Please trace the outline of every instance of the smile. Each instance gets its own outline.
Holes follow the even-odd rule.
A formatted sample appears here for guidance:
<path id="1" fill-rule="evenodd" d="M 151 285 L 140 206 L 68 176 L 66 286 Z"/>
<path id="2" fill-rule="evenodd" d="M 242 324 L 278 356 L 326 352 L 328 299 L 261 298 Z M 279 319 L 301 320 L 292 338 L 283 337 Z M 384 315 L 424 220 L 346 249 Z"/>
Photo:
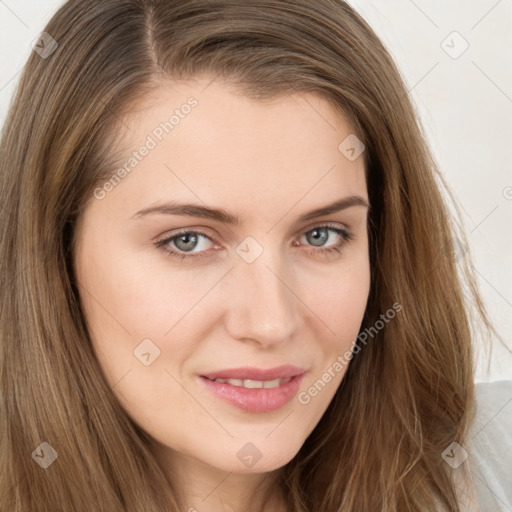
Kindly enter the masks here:
<path id="1" fill-rule="evenodd" d="M 220 378 L 212 379 L 202 376 L 199 377 L 200 381 L 217 397 L 223 401 L 228 403 L 234 407 L 250 413 L 264 413 L 274 411 L 280 409 L 292 401 L 299 391 L 300 385 L 305 373 L 291 377 L 263 381 L 247 379 L 222 379 Z"/>

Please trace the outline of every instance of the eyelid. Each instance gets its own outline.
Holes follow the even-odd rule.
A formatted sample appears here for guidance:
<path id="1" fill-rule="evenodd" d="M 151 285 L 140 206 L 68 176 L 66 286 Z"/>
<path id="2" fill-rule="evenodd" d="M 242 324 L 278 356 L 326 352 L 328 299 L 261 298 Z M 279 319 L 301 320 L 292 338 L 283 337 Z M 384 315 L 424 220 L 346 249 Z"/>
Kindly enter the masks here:
<path id="1" fill-rule="evenodd" d="M 345 230 L 349 232 L 351 231 L 351 227 L 347 224 L 342 222 L 336 221 L 320 220 L 315 222 L 311 223 L 307 226 L 300 229 L 298 232 L 302 234 L 311 230 L 315 228 L 324 226 L 341 229 Z"/>
<path id="2" fill-rule="evenodd" d="M 201 235 L 207 238 L 211 241 L 215 243 L 221 245 L 218 241 L 216 236 L 209 234 L 209 228 L 203 227 L 193 227 L 181 228 L 176 229 L 178 230 L 171 231 L 167 234 L 157 236 L 152 240 L 156 240 L 155 244 L 164 243 L 174 238 L 184 234 L 195 233 L 193 234 Z"/>

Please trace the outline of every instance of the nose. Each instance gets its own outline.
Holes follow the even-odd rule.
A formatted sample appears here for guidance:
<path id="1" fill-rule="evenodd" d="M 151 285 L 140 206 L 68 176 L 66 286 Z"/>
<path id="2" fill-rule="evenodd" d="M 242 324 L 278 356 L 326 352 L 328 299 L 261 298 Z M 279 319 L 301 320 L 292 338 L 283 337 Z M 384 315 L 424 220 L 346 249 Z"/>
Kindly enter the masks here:
<path id="1" fill-rule="evenodd" d="M 265 250 L 254 262 L 248 263 L 241 258 L 235 261 L 235 266 L 229 274 L 228 280 L 225 284 L 226 288 L 226 328 L 233 339 L 246 340 L 250 339 L 266 347 L 275 346 L 289 341 L 297 330 L 300 322 L 300 299 L 294 294 L 293 277 L 291 272 L 285 270 L 285 265 L 280 255 L 270 256 L 270 250 Z"/>

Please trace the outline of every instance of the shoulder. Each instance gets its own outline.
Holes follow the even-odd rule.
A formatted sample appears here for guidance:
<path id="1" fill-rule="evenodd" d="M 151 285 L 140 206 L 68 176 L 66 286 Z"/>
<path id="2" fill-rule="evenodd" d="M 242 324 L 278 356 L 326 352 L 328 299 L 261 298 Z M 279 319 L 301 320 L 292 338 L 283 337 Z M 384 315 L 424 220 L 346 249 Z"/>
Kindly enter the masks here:
<path id="1" fill-rule="evenodd" d="M 476 384 L 476 398 L 477 406 L 475 418 L 468 438 L 468 458 L 482 512 L 493 511 L 512 511 L 512 379 L 492 382 L 482 382 Z"/>

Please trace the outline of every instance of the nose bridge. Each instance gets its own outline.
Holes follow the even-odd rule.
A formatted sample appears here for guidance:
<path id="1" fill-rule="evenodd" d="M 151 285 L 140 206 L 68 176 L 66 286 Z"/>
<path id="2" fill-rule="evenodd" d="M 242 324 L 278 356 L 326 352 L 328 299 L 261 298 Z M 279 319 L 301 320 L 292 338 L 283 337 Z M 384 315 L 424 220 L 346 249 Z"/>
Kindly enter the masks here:
<path id="1" fill-rule="evenodd" d="M 285 272 L 286 266 L 285 256 L 278 247 L 264 247 L 253 239 L 245 240 L 237 248 L 238 257 L 235 261 L 235 267 L 230 275 L 228 328 L 233 338 L 251 338 L 265 344 L 276 343 L 289 339 L 297 327 L 297 299 L 288 287 L 291 287 L 289 272 Z"/>

